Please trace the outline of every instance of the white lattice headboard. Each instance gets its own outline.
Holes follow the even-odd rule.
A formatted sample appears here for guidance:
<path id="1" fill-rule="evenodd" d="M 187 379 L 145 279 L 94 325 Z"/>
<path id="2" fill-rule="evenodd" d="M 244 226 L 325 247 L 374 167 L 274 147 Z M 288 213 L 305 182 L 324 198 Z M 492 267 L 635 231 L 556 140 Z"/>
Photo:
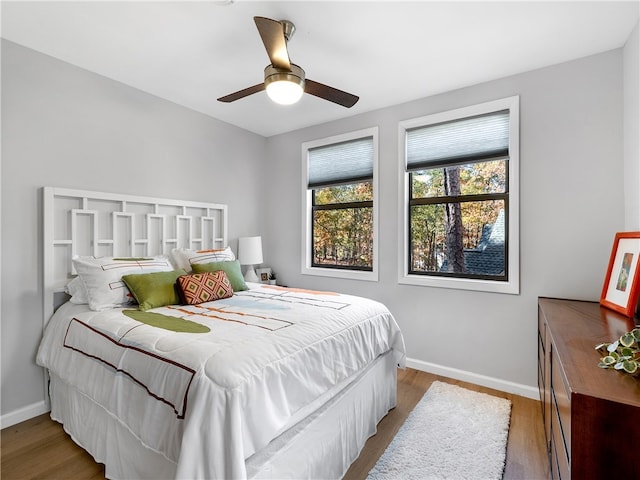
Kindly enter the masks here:
<path id="1" fill-rule="evenodd" d="M 49 187 L 43 187 L 43 204 L 44 324 L 53 314 L 57 293 L 64 292 L 64 286 L 75 274 L 71 260 L 75 255 L 112 256 L 148 256 L 169 253 L 174 247 L 200 249 L 221 248 L 227 246 L 227 205 L 145 197 Z"/>

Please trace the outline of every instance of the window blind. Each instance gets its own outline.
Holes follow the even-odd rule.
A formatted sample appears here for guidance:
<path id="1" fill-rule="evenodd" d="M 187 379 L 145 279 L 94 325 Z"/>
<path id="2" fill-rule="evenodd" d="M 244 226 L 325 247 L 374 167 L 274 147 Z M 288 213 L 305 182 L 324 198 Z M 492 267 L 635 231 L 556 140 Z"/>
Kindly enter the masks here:
<path id="1" fill-rule="evenodd" d="M 308 154 L 308 188 L 317 188 L 346 183 L 351 183 L 373 179 L 373 165 L 374 151 L 373 136 L 309 149 Z"/>
<path id="2" fill-rule="evenodd" d="M 415 128 L 407 131 L 406 138 L 407 160 L 406 167 L 408 171 L 442 165 L 458 164 L 467 161 L 479 160 L 507 156 L 509 152 L 509 110 L 498 112 Z"/>

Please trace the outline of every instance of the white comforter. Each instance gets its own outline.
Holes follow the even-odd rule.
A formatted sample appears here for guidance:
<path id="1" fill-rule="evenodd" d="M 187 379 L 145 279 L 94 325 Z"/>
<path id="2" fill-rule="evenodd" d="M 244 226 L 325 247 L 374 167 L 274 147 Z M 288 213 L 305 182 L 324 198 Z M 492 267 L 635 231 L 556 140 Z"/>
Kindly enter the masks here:
<path id="1" fill-rule="evenodd" d="M 252 284 L 250 290 L 236 293 L 233 297 L 196 306 L 176 306 L 157 308 L 150 312 L 186 319 L 210 328 L 208 333 L 179 333 L 141 323 L 123 314 L 121 309 L 100 312 L 86 311 L 69 315 L 71 307 L 61 309 L 48 324 L 36 361 L 88 396 L 122 421 L 146 445 L 177 464 L 177 476 L 181 478 L 246 478 L 245 460 L 317 406 L 319 397 L 326 401 L 326 393 L 358 372 L 383 353 L 393 349 L 398 364 L 404 367 L 405 355 L 403 338 L 397 324 L 385 306 L 372 300 L 329 292 L 319 292 Z"/>

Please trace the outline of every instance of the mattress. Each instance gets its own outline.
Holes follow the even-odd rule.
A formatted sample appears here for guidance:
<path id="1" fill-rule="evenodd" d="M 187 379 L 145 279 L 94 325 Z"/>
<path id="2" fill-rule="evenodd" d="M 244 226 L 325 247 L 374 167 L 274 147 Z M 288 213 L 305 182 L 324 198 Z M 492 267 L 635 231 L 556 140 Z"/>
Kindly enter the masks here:
<path id="1" fill-rule="evenodd" d="M 399 328 L 389 311 L 378 302 L 355 296 L 254 284 L 250 290 L 236 293 L 233 297 L 195 306 L 173 306 L 154 309 L 148 313 L 206 327 L 207 332 L 172 331 L 122 309 L 94 312 L 82 306 L 67 304 L 60 308 L 48 324 L 37 357 L 38 364 L 47 368 L 58 383 L 103 410 L 149 451 L 175 465 L 176 478 L 247 478 L 264 469 L 247 472 L 247 460 L 258 458 L 275 439 L 285 437 L 335 399 L 384 355 L 396 366 L 404 366 L 404 343 Z"/>

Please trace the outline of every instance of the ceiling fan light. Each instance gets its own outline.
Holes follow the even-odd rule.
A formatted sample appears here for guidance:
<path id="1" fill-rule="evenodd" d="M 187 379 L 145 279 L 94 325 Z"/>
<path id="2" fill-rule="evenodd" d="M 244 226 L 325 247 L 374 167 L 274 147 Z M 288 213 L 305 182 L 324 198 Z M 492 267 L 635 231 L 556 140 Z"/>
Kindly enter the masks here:
<path id="1" fill-rule="evenodd" d="M 290 105 L 299 101 L 304 92 L 304 71 L 299 67 L 292 64 L 292 71 L 278 69 L 270 65 L 265 70 L 265 86 L 267 94 L 272 101 L 279 104 L 286 105 Z"/>
<path id="2" fill-rule="evenodd" d="M 269 84 L 266 88 L 267 93 L 271 100 L 279 104 L 286 105 L 290 105 L 299 101 L 303 94 L 303 88 L 299 83 L 295 83 L 289 80 L 282 80 L 269 83 Z"/>

